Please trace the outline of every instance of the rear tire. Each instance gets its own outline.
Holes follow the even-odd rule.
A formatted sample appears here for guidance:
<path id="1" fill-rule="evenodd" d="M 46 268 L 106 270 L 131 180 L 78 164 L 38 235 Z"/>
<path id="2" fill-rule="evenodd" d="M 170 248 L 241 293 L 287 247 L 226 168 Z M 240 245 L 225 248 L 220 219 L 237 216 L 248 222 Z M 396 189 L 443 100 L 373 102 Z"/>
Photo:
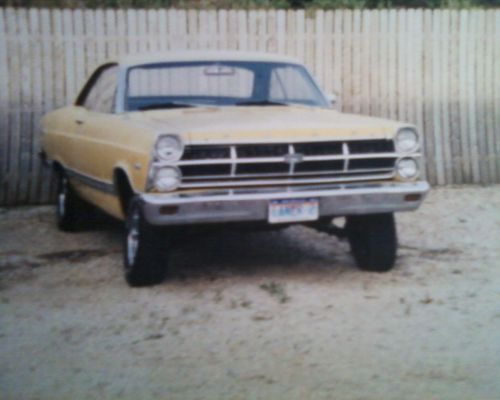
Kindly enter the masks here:
<path id="1" fill-rule="evenodd" d="M 77 230 L 79 221 L 81 216 L 79 212 L 83 212 L 82 201 L 75 192 L 70 183 L 66 175 L 63 171 L 58 171 L 56 214 L 58 228 L 63 231 L 73 231 Z"/>
<path id="2" fill-rule="evenodd" d="M 164 280 L 166 269 L 168 250 L 168 244 L 157 229 L 147 223 L 142 212 L 138 198 L 133 198 L 130 202 L 128 209 L 126 221 L 126 232 L 124 240 L 124 269 L 125 279 L 130 286 L 135 287 L 148 286 L 158 284 Z"/>
<path id="3" fill-rule="evenodd" d="M 377 214 L 357 216 L 351 216 L 347 218 L 347 234 L 353 255 L 359 268 L 366 271 L 383 272 L 389 271 L 394 267 L 397 249 L 397 235 L 395 221 L 393 213 Z"/>

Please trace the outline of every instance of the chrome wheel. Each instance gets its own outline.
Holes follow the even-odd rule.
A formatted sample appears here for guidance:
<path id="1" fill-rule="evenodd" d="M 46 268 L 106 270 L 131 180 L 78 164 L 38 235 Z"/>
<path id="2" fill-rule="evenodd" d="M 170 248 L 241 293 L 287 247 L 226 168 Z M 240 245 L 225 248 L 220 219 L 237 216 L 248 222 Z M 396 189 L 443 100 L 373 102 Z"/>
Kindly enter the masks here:
<path id="1" fill-rule="evenodd" d="M 66 212 L 67 190 L 68 186 L 67 178 L 63 177 L 62 179 L 61 177 L 60 187 L 58 195 L 58 201 L 57 203 L 58 207 L 58 211 L 59 217 L 64 217 L 64 216 Z"/>
<path id="2" fill-rule="evenodd" d="M 127 260 L 129 265 L 133 265 L 136 257 L 139 245 L 139 235 L 140 237 L 139 231 L 140 217 L 139 210 L 135 209 L 129 221 L 127 236 Z"/>

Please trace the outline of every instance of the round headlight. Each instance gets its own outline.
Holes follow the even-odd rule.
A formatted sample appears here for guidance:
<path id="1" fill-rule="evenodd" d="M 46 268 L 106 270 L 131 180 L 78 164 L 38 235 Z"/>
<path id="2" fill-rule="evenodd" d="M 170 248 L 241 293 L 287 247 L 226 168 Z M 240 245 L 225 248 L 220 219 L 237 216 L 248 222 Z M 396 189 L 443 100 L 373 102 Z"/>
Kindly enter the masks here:
<path id="1" fill-rule="evenodd" d="M 181 141 L 177 136 L 171 135 L 166 135 L 158 138 L 155 147 L 155 153 L 159 161 L 172 162 L 178 161 L 181 157 L 183 153 L 183 145 Z"/>
<path id="2" fill-rule="evenodd" d="M 178 188 L 180 184 L 181 180 L 181 176 L 180 172 L 177 168 L 171 167 L 164 167 L 157 170 L 154 176 L 153 182 L 156 189 L 163 192 L 168 191 L 172 191 Z"/>
<path id="3" fill-rule="evenodd" d="M 397 172 L 400 177 L 404 179 L 411 179 L 416 177 L 419 173 L 419 168 L 418 164 L 416 160 L 412 158 L 403 158 L 398 161 L 396 166 Z"/>
<path id="4" fill-rule="evenodd" d="M 408 128 L 404 128 L 399 130 L 396 136 L 395 141 L 396 148 L 398 152 L 409 152 L 414 150 L 417 148 L 419 139 L 417 133 L 414 129 Z"/>

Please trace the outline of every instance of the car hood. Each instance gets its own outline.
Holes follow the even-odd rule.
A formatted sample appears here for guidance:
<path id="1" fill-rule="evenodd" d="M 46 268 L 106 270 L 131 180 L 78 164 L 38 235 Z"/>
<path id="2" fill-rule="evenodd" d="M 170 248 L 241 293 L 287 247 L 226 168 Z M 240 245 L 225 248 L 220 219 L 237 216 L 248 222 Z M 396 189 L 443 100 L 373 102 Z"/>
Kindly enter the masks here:
<path id="1" fill-rule="evenodd" d="M 247 107 L 204 107 L 184 109 L 164 110 L 156 110 L 131 113 L 132 118 L 137 119 L 154 126 L 159 133 L 176 133 L 181 135 L 186 142 L 193 143 L 217 143 L 260 142 L 281 140 L 285 141 L 376 138 L 392 138 L 398 128 L 405 125 L 394 121 L 358 115 L 341 113 L 334 110 L 297 106 L 275 106 L 259 107 L 249 106 Z"/>

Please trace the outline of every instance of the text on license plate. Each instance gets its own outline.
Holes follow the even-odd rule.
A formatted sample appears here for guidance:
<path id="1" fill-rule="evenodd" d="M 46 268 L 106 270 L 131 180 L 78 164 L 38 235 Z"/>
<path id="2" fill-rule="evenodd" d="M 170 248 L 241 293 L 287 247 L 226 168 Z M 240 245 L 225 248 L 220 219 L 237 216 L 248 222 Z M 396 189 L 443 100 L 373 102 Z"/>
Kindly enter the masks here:
<path id="1" fill-rule="evenodd" d="M 312 221 L 318 219 L 319 213 L 318 199 L 285 199 L 281 200 L 271 200 L 269 203 L 269 215 L 268 219 L 270 223 L 281 223 L 301 221 Z"/>

